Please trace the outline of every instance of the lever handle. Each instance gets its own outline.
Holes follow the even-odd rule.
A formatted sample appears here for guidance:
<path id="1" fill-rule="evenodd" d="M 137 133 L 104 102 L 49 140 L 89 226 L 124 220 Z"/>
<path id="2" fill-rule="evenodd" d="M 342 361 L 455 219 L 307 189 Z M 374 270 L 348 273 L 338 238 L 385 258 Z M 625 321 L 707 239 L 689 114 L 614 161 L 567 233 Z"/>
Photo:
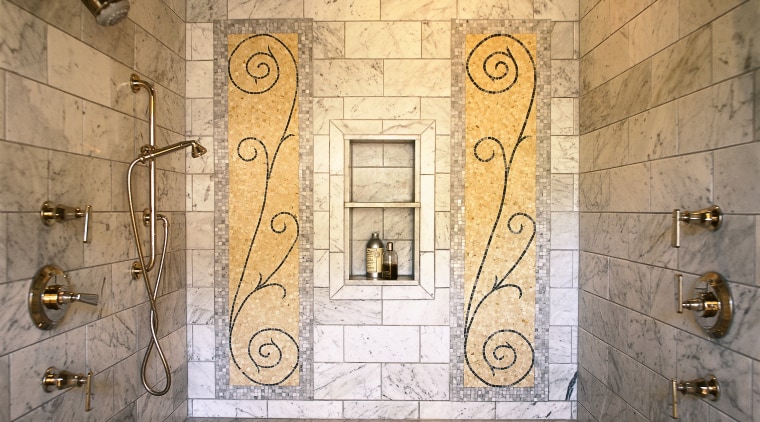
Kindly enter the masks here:
<path id="1" fill-rule="evenodd" d="M 72 207 L 47 201 L 42 204 L 40 212 L 40 216 L 44 224 L 49 226 L 54 224 L 56 221 L 60 222 L 73 219 L 84 218 L 83 243 L 89 243 L 89 226 L 91 214 L 91 205 L 87 205 L 84 210 L 76 207 Z"/>
<path id="2" fill-rule="evenodd" d="M 720 228 L 723 220 L 723 214 L 719 207 L 715 205 L 696 211 L 682 211 L 678 209 L 673 210 L 672 218 L 671 239 L 671 246 L 675 248 L 680 248 L 680 221 L 689 224 L 696 224 L 710 231 L 714 231 Z"/>
<path id="3" fill-rule="evenodd" d="M 674 209 L 672 217 L 671 240 L 671 246 L 675 248 L 680 248 L 680 226 L 679 222 L 682 221 L 682 215 L 680 209 Z"/>
<path id="4" fill-rule="evenodd" d="M 83 293 L 78 293 L 66 291 L 64 286 L 58 285 L 53 285 L 46 289 L 42 299 L 43 303 L 50 309 L 58 309 L 59 305 L 69 304 L 75 302 L 80 302 L 92 305 L 98 305 L 99 301 L 99 294 Z"/>
<path id="5" fill-rule="evenodd" d="M 699 378 L 688 381 L 679 381 L 673 378 L 670 380 L 671 388 L 671 399 L 672 407 L 671 418 L 675 419 L 679 419 L 678 406 L 678 400 L 677 393 L 696 395 L 703 398 L 707 398 L 712 401 L 717 401 L 720 397 L 720 386 L 717 378 L 713 375 L 709 375 L 705 378 Z"/>
<path id="6" fill-rule="evenodd" d="M 91 406 L 92 370 L 85 374 L 77 374 L 64 370 L 60 370 L 54 367 L 50 367 L 46 370 L 42 380 L 42 385 L 45 392 L 51 392 L 55 389 L 62 390 L 75 387 L 85 386 L 85 411 L 88 412 L 92 409 Z"/>

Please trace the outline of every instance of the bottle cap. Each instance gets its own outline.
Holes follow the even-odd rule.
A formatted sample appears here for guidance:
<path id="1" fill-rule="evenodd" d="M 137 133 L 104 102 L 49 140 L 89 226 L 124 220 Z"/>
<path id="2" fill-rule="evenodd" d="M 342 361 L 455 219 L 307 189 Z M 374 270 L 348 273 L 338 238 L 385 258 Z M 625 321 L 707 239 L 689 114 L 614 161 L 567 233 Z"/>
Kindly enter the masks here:
<path id="1" fill-rule="evenodd" d="M 391 251 L 393 251 L 393 242 L 387 242 L 386 246 L 386 250 Z"/>

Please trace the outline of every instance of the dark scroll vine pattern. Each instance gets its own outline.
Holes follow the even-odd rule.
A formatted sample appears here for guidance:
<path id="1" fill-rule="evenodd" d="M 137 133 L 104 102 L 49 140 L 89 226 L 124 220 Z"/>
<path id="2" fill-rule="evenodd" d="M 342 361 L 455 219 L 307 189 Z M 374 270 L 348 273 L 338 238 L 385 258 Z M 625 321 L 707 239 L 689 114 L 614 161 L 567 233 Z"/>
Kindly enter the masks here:
<path id="1" fill-rule="evenodd" d="M 265 141 L 255 136 L 246 137 L 237 142 L 237 155 L 245 163 L 263 165 L 265 172 L 264 187 L 257 222 L 251 234 L 246 257 L 234 294 L 230 310 L 228 347 L 232 361 L 244 376 L 257 385 L 272 386 L 281 384 L 293 375 L 300 363 L 300 353 L 298 341 L 289 333 L 279 327 L 261 327 L 250 335 L 247 348 L 247 356 L 238 356 L 233 348 L 233 336 L 239 316 L 257 312 L 248 302 L 254 295 L 270 288 L 278 289 L 283 299 L 288 295 L 287 287 L 272 281 L 272 277 L 279 271 L 290 256 L 300 236 L 299 217 L 287 211 L 276 212 L 269 221 L 268 230 L 277 235 L 292 236 L 290 244 L 277 265 L 267 274 L 257 271 L 249 261 L 252 252 L 257 246 L 256 241 L 261 229 L 265 214 L 268 210 L 267 201 L 270 184 L 280 149 L 287 140 L 297 140 L 293 133 L 289 133 L 297 99 L 298 85 L 297 61 L 288 47 L 280 40 L 270 34 L 257 34 L 244 39 L 231 52 L 228 61 L 229 80 L 239 90 L 250 95 L 259 95 L 267 93 L 281 80 L 281 60 L 291 61 L 295 82 L 290 109 L 284 128 L 274 151 L 269 151 Z M 258 51 L 247 56 L 241 52 L 241 46 L 258 41 L 262 38 L 268 39 L 266 51 Z M 246 294 L 242 288 L 248 273 L 253 273 L 255 287 Z M 295 348 L 295 359 L 287 360 L 284 351 L 284 347 Z M 287 52 L 287 56 L 279 57 L 272 50 L 272 44 L 278 45 L 282 51 Z M 275 368 L 283 375 L 273 380 L 265 381 Z M 235 78 L 235 72 L 241 70 L 242 78 Z M 281 365 L 288 365 L 284 370 L 280 370 Z M 249 364 L 253 364 L 253 369 L 248 371 Z"/>
<path id="2" fill-rule="evenodd" d="M 473 147 L 472 154 L 479 163 L 491 163 L 500 157 L 503 170 L 501 197 L 494 217 L 490 234 L 485 246 L 466 307 L 464 333 L 465 362 L 467 367 L 478 380 L 491 387 L 515 386 L 529 375 L 535 363 L 534 348 L 528 338 L 515 327 L 500 327 L 486 337 L 482 345 L 470 344 L 474 341 L 470 333 L 477 324 L 480 309 L 502 291 L 514 293 L 508 297 L 515 301 L 522 300 L 522 289 L 508 280 L 525 256 L 536 236 L 536 220 L 525 212 L 514 212 L 507 221 L 507 227 L 510 233 L 520 236 L 526 228 L 526 224 L 521 223 L 515 228 L 518 219 L 525 221 L 532 232 L 521 253 L 512 263 L 504 263 L 507 267 L 502 276 L 495 275 L 492 286 L 487 287 L 482 297 L 477 297 L 479 286 L 488 280 L 481 280 L 491 247 L 504 214 L 509 213 L 505 209 L 505 201 L 511 168 L 520 145 L 529 138 L 524 133 L 534 104 L 536 92 L 536 66 L 533 56 L 521 41 L 508 34 L 493 34 L 484 38 L 469 52 L 466 62 L 466 73 L 469 80 L 479 91 L 495 95 L 504 94 L 516 84 L 520 75 L 518 63 L 509 47 L 515 43 L 530 60 L 533 77 L 531 98 L 519 133 L 508 158 L 502 140 L 489 136 L 479 139 Z M 504 46 L 503 50 L 497 49 L 487 54 L 482 63 L 476 63 L 475 54 L 479 49 L 488 48 L 494 45 Z M 479 357 L 488 369 L 487 374 L 479 368 L 484 365 L 475 365 L 467 351 L 473 348 L 480 351 Z M 520 359 L 530 359 L 527 371 L 515 367 Z M 519 356 L 521 351 L 530 350 L 525 356 Z"/>

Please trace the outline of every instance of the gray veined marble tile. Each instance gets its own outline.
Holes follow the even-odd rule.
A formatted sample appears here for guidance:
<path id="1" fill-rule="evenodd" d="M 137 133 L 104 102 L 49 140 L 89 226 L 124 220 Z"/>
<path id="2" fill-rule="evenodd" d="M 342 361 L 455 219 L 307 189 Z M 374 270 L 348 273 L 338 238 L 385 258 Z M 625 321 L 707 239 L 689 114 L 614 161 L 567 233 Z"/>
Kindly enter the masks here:
<path id="1" fill-rule="evenodd" d="M 714 177 L 715 203 L 727 212 L 744 213 L 753 213 L 760 209 L 760 197 L 756 184 L 752 182 L 760 176 L 757 163 L 760 158 L 760 147 L 755 143 L 714 151 Z"/>
<path id="2" fill-rule="evenodd" d="M 383 398 L 393 400 L 449 400 L 449 364 L 415 364 L 411 363 L 391 364 L 383 364 L 383 379 L 382 384 Z"/>
<path id="3" fill-rule="evenodd" d="M 314 40 L 313 51 L 313 59 L 319 59 L 344 58 L 345 34 L 345 22 L 313 22 L 313 29 Z"/>
<path id="4" fill-rule="evenodd" d="M 7 69 L 33 79 L 43 81 L 47 78 L 47 24 L 39 19 L 9 2 L 2 2 L 0 6 L 0 26 L 4 29 L 0 37 L 0 45 L 4 45 L 0 57 L 0 67 Z"/>
<path id="5" fill-rule="evenodd" d="M 493 419 L 495 415 L 495 404 L 492 402 L 448 402 L 422 401 L 420 404 L 420 419 L 482 419 L 484 420 Z"/>
<path id="6" fill-rule="evenodd" d="M 343 415 L 344 418 L 366 419 L 415 419 L 419 417 L 418 403 L 413 401 L 405 402 L 375 401 L 343 401 L 344 408 Z"/>
<path id="7" fill-rule="evenodd" d="M 743 5 L 735 8 L 717 19 L 709 26 L 712 31 L 712 56 L 713 80 L 722 80 L 740 74 L 747 70 L 756 68 L 760 58 L 757 39 L 756 23 L 760 14 L 756 4 L 746 1 Z M 729 7 L 729 4 L 737 3 L 736 0 L 720 2 L 720 7 Z"/>
<path id="8" fill-rule="evenodd" d="M 416 22 L 385 21 L 383 22 L 346 22 L 345 31 L 345 58 L 421 58 L 421 25 Z"/>
<path id="9" fill-rule="evenodd" d="M 381 364 L 353 363 L 315 363 L 314 368 L 314 400 L 343 400 L 348 399 L 359 400 L 363 399 L 376 400 L 381 398 Z"/>
<path id="10" fill-rule="evenodd" d="M 716 271 L 729 280 L 753 285 L 755 278 L 755 272 L 754 265 L 756 241 L 754 237 L 755 231 L 755 220 L 752 216 L 738 215 L 728 215 L 718 231 L 710 232 L 700 228 L 687 226 L 682 228 L 681 235 L 681 248 L 677 249 L 679 268 L 694 274 L 701 274 L 706 271 Z M 707 250 L 721 251 L 721 254 L 705 254 Z"/>
<path id="11" fill-rule="evenodd" d="M 629 134 L 631 144 L 637 147 L 629 149 L 629 161 L 633 163 L 652 160 L 669 156 L 675 155 L 677 148 L 678 111 L 677 102 L 673 101 L 634 116 L 629 119 Z"/>

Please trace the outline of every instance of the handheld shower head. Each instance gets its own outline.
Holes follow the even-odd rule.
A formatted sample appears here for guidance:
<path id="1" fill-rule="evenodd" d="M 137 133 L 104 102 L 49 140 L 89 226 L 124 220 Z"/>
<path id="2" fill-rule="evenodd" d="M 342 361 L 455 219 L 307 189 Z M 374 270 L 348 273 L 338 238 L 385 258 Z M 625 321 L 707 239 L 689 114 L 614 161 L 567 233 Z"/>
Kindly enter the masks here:
<path id="1" fill-rule="evenodd" d="M 98 24 L 106 26 L 111 26 L 116 24 L 125 18 L 129 12 L 130 6 L 128 0 L 82 0 L 82 1 L 94 16 Z"/>
<path id="2" fill-rule="evenodd" d="M 207 149 L 200 144 L 199 142 L 195 141 L 189 141 L 192 143 L 191 150 L 191 156 L 194 158 L 198 158 L 207 153 Z"/>

